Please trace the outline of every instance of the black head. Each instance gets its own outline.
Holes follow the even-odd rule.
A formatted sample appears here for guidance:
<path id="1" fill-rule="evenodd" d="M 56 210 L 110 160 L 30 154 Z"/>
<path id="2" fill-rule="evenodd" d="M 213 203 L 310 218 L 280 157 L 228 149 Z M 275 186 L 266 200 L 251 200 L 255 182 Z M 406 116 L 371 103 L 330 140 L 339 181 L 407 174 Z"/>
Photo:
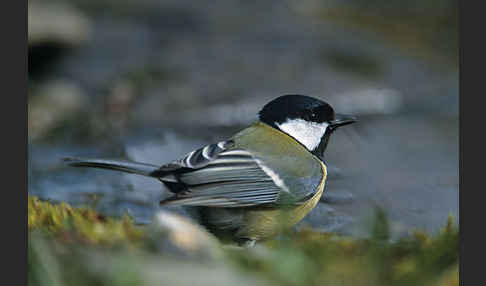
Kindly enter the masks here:
<path id="1" fill-rule="evenodd" d="M 301 95 L 292 94 L 281 96 L 271 101 L 265 105 L 259 113 L 259 120 L 287 134 L 292 137 L 307 148 L 311 152 L 322 159 L 331 133 L 341 126 L 356 122 L 356 118 L 344 115 L 336 114 L 331 106 L 327 103 L 321 100 L 312 97 Z"/>

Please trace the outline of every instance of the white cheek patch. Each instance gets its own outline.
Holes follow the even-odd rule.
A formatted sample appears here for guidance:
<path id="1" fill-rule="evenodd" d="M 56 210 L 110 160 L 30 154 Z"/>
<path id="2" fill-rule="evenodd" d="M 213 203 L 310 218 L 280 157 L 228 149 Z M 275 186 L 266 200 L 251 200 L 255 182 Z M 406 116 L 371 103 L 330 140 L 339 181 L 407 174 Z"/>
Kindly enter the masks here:
<path id="1" fill-rule="evenodd" d="M 277 123 L 276 124 L 279 128 L 281 130 L 294 138 L 306 147 L 308 150 L 313 151 L 319 144 L 323 135 L 325 134 L 328 124 L 324 122 L 322 123 L 311 122 L 301 119 L 291 119 L 281 124 Z"/>

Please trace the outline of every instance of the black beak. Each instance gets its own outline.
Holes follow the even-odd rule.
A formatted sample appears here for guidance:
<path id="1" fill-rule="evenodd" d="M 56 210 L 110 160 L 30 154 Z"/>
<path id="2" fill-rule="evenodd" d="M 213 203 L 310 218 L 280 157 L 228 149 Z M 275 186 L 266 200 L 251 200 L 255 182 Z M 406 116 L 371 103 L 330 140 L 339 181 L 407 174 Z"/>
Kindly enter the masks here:
<path id="1" fill-rule="evenodd" d="M 353 116 L 341 114 L 336 114 L 335 117 L 335 119 L 329 122 L 331 128 L 334 129 L 346 125 L 351 124 L 357 121 L 357 118 Z"/>

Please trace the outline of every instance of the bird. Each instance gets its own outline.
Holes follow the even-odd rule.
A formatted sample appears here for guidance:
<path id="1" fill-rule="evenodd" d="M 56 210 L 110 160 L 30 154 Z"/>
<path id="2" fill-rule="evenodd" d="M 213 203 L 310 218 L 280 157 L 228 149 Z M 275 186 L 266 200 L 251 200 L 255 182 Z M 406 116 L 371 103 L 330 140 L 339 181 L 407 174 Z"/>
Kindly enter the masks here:
<path id="1" fill-rule="evenodd" d="M 162 166 L 125 160 L 96 159 L 69 157 L 64 159 L 70 166 L 103 168 L 152 177 L 159 180 L 167 188 L 171 195 L 160 201 L 160 206 L 181 206 L 190 208 L 197 218 L 198 222 L 222 241 L 249 247 L 254 246 L 256 242 L 274 237 L 283 230 L 291 228 L 303 219 L 318 203 L 324 191 L 327 177 L 327 167 L 324 156 L 331 134 L 340 127 L 357 122 L 357 117 L 335 113 L 331 105 L 324 101 L 310 96 L 298 94 L 287 94 L 278 97 L 265 104 L 258 114 L 258 118 L 251 125 L 225 140 L 205 146 L 190 152 L 180 159 L 167 163 Z"/>

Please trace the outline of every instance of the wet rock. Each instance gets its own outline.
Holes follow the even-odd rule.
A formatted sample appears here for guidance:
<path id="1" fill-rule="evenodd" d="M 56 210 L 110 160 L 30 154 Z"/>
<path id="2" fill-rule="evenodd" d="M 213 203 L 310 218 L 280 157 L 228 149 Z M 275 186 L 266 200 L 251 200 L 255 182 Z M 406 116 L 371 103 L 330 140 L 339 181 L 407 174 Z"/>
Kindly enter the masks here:
<path id="1" fill-rule="evenodd" d="M 72 117 L 84 107 L 85 103 L 85 96 L 77 86 L 69 82 L 61 81 L 55 81 L 47 84 L 39 88 L 39 89 L 35 96 L 30 96 L 28 106 L 28 129 L 29 139 L 33 140 L 41 138 L 60 125 L 64 121 Z"/>
<path id="2" fill-rule="evenodd" d="M 149 230 L 149 236 L 155 249 L 161 252 L 170 252 L 185 256 L 204 258 L 214 258 L 221 257 L 222 253 L 218 240 L 212 235 L 200 226 L 188 218 L 182 216 L 165 210 L 160 210 L 155 215 Z"/>

